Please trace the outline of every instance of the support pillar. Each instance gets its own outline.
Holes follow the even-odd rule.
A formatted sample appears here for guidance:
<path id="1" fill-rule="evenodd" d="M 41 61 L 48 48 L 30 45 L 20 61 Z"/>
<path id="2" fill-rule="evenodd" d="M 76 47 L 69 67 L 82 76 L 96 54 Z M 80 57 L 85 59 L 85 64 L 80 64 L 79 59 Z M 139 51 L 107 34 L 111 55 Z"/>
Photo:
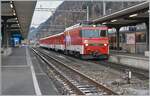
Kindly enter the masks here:
<path id="1" fill-rule="evenodd" d="M 116 46 L 117 50 L 120 50 L 120 32 L 119 34 L 120 27 L 116 27 Z"/>
<path id="2" fill-rule="evenodd" d="M 2 47 L 7 48 L 7 30 L 6 29 L 7 25 L 6 22 L 7 24 L 7 19 L 3 19 L 4 21 L 3 26 L 3 30 L 4 34 L 3 32 L 3 37 L 2 40 L 3 42 L 2 45 L 3 43 Z"/>
<path id="3" fill-rule="evenodd" d="M 4 38 L 4 25 L 2 23 L 1 27 L 2 25 L 1 32 L 1 47 L 2 47 L 4 42 L 2 38 Z"/>
<path id="4" fill-rule="evenodd" d="M 145 22 L 146 26 L 146 30 L 147 28 L 146 33 L 146 47 L 148 52 L 149 50 L 149 22 Z"/>
<path id="5" fill-rule="evenodd" d="M 3 20 L 3 25 L 2 23 L 3 27 L 3 34 L 2 43 L 2 47 L 7 48 L 8 47 L 8 43 L 7 42 L 9 41 L 7 40 L 8 38 L 7 30 L 8 32 L 7 27 L 7 20 L 9 19 L 16 18 L 16 16 L 1 16 L 1 17 Z"/>
<path id="6" fill-rule="evenodd" d="M 9 48 L 10 44 L 10 36 L 11 28 L 11 24 L 8 25 L 7 35 L 8 39 L 7 40 L 7 45 Z"/>

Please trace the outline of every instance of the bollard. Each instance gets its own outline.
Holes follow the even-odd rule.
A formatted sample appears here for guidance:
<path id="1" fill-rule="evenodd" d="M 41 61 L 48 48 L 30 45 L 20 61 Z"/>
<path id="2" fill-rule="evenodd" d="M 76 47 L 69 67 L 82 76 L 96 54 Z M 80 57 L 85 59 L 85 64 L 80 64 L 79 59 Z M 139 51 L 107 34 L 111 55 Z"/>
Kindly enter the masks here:
<path id="1" fill-rule="evenodd" d="M 130 84 L 131 82 L 132 73 L 131 70 L 127 69 L 129 70 L 126 70 L 126 75 L 127 83 Z"/>

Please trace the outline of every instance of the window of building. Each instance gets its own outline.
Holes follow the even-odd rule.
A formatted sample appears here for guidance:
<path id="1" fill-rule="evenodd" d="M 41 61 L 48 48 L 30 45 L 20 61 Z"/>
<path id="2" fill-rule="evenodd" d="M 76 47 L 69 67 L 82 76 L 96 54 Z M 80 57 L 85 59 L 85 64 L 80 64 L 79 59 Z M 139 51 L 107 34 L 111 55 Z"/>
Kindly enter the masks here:
<path id="1" fill-rule="evenodd" d="M 146 34 L 143 32 L 138 32 L 140 33 L 136 33 L 136 42 L 146 42 Z"/>

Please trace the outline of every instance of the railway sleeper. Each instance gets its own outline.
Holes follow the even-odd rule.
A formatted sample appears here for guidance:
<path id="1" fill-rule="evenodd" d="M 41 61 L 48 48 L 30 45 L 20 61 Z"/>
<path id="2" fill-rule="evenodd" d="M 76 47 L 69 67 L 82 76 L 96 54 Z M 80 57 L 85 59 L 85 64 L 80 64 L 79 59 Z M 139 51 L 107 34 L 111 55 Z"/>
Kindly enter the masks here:
<path id="1" fill-rule="evenodd" d="M 99 93 L 95 90 L 83 90 L 81 89 L 85 94 L 90 93 Z"/>
<path id="2" fill-rule="evenodd" d="M 77 87 L 80 88 L 82 90 L 98 90 L 94 87 L 86 87 L 82 86 L 84 87 Z"/>
<path id="3" fill-rule="evenodd" d="M 80 85 L 76 87 L 81 88 L 83 87 L 87 88 L 90 87 L 88 88 L 94 87 L 96 86 L 90 85 Z"/>
<path id="4" fill-rule="evenodd" d="M 81 90 L 85 93 L 99 93 L 99 91 L 90 89 L 79 89 Z"/>

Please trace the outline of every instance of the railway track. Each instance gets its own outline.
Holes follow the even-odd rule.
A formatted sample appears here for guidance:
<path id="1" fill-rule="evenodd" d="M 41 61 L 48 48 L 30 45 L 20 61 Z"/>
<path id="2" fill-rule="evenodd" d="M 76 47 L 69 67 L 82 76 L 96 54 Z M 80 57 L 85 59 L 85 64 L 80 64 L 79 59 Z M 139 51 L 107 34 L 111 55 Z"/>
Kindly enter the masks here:
<path id="1" fill-rule="evenodd" d="M 131 71 L 133 75 L 142 80 L 149 79 L 149 72 L 146 70 L 144 70 L 136 68 L 123 65 L 119 64 L 115 64 L 115 63 L 108 62 L 108 60 L 99 60 L 95 59 L 97 60 L 92 61 L 94 60 L 85 60 L 92 63 L 99 64 L 106 67 L 110 67 L 114 69 L 119 71 L 124 72 L 127 70 L 130 70 Z M 68 59 L 72 59 L 72 57 L 68 56 L 65 55 L 65 57 L 70 58 Z M 76 59 L 74 56 L 73 59 Z M 79 59 L 78 57 L 77 59 Z M 84 59 L 83 61 L 85 61 Z"/>
<path id="2" fill-rule="evenodd" d="M 50 56 L 44 52 L 41 51 L 37 49 L 33 49 L 32 47 L 33 52 L 37 53 L 35 54 L 37 55 L 49 66 L 53 69 L 55 73 L 61 77 L 65 83 L 66 84 L 68 85 L 72 92 L 71 92 L 72 94 L 83 95 L 116 95 L 118 94 L 114 92 L 110 89 L 106 87 L 92 79 L 80 72 L 68 66 L 62 62 L 58 60 L 58 59 L 51 56 Z"/>
<path id="3" fill-rule="evenodd" d="M 89 62 L 92 62 L 97 64 L 101 64 L 103 66 L 110 67 L 116 70 L 124 72 L 127 70 L 130 70 L 131 71 L 133 75 L 142 80 L 149 79 L 149 72 L 146 70 L 144 70 L 140 69 L 127 66 L 119 64 L 112 63 L 106 60 L 104 61 L 93 61 L 89 60 Z"/>

